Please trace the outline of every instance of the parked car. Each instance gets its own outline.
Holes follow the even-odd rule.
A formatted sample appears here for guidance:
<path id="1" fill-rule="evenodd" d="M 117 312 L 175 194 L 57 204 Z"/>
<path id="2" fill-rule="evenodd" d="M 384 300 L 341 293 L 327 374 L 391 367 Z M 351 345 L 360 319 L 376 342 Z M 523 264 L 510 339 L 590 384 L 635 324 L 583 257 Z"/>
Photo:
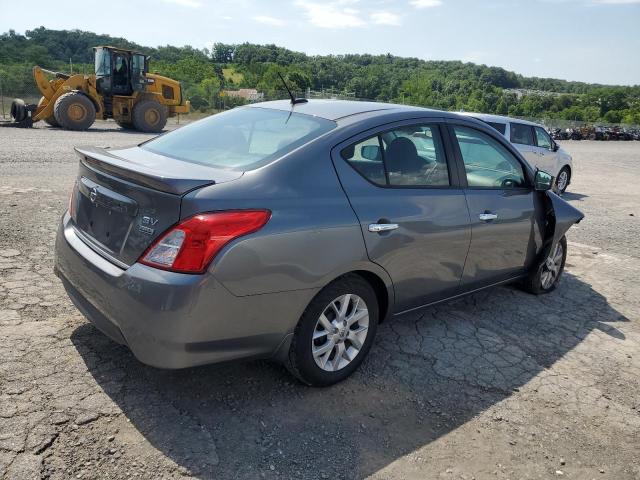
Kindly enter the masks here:
<path id="1" fill-rule="evenodd" d="M 449 113 L 389 104 L 312 100 L 307 103 L 269 102 L 234 109 L 191 124 L 131 148 L 78 148 L 79 173 L 57 235 L 55 269 L 72 301 L 96 327 L 117 342 L 127 345 L 139 360 L 155 367 L 178 368 L 242 358 L 274 358 L 284 362 L 297 377 L 309 385 L 328 385 L 344 379 L 354 371 L 370 350 L 379 322 L 429 305 L 499 284 L 518 281 L 529 291 L 538 294 L 552 291 L 560 280 L 568 251 L 564 233 L 583 215 L 550 191 L 552 176 L 532 169 L 512 145 L 481 121 Z"/>
<path id="2" fill-rule="evenodd" d="M 522 120 L 502 116 L 464 112 L 464 115 L 472 116 L 492 126 L 514 145 L 531 165 L 552 174 L 555 178 L 557 190 L 561 193 L 565 192 L 571 181 L 573 172 L 572 157 L 558 145 L 542 125 Z M 580 131 L 570 133 L 567 137 L 576 140 L 581 140 Z"/>

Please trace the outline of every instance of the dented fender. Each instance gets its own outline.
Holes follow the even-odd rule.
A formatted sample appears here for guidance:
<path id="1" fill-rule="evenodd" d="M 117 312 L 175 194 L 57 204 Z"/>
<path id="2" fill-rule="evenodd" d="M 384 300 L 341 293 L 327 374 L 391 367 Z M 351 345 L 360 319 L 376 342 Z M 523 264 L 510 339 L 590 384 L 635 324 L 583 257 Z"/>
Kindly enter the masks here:
<path id="1" fill-rule="evenodd" d="M 573 225 L 578 223 L 584 218 L 584 214 L 552 191 L 548 189 L 545 193 L 550 205 L 547 210 L 548 220 L 548 224 L 550 228 L 549 234 L 545 236 L 550 250 L 553 249 L 570 228 Z"/>

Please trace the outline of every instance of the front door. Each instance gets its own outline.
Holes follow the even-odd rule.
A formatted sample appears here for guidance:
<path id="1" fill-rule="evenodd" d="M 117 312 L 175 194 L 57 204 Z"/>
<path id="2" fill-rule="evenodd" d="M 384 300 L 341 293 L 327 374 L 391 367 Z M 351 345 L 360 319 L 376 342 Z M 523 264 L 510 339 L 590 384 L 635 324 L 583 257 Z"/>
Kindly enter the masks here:
<path id="1" fill-rule="evenodd" d="M 470 239 L 469 217 L 463 190 L 458 184 L 455 168 L 451 169 L 445 152 L 441 127 L 436 123 L 417 123 L 404 123 L 388 129 L 361 135 L 354 141 L 341 145 L 333 150 L 333 159 L 342 185 L 360 222 L 369 258 L 387 270 L 394 284 L 396 302 L 395 313 L 430 303 L 458 293 Z"/>
<path id="2" fill-rule="evenodd" d="M 129 56 L 120 52 L 114 52 L 112 58 L 113 65 L 112 69 L 111 88 L 113 95 L 121 95 L 128 96 L 132 94 L 132 90 L 129 60 L 130 62 Z"/>
<path id="3" fill-rule="evenodd" d="M 466 183 L 465 193 L 471 221 L 472 240 L 464 271 L 462 282 L 463 288 L 470 289 L 505 280 L 523 273 L 534 257 L 537 250 L 536 240 L 540 235 L 535 233 L 537 228 L 534 192 L 530 185 L 519 159 L 494 137 L 470 126 L 451 125 L 451 131 L 459 160 L 463 166 Z"/>
<path id="4" fill-rule="evenodd" d="M 556 177 L 558 173 L 557 158 L 557 154 L 553 148 L 553 143 L 549 134 L 541 127 L 534 127 L 537 153 L 539 157 L 538 164 L 538 168 Z"/>

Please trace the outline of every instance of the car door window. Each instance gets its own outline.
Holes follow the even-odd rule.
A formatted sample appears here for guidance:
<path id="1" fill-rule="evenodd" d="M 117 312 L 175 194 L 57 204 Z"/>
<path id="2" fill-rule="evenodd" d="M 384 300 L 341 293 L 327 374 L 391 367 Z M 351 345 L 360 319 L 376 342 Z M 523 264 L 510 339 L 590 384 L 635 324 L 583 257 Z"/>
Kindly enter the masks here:
<path id="1" fill-rule="evenodd" d="M 535 146 L 533 135 L 533 131 L 532 126 L 518 123 L 511 123 L 510 128 L 511 126 L 510 140 L 512 143 Z"/>
<path id="2" fill-rule="evenodd" d="M 552 149 L 552 143 L 551 139 L 549 135 L 543 128 L 539 127 L 535 127 L 535 131 L 537 143 L 538 147 L 544 148 L 550 150 Z"/>
<path id="3" fill-rule="evenodd" d="M 488 121 L 486 123 L 503 135 L 505 135 L 506 129 L 506 124 L 497 122 L 492 122 Z"/>
<path id="4" fill-rule="evenodd" d="M 516 157 L 495 139 L 484 133 L 467 127 L 455 126 L 454 129 L 466 171 L 467 183 L 469 187 L 494 188 L 519 188 L 527 186 L 522 166 Z"/>
<path id="5" fill-rule="evenodd" d="M 382 157 L 382 150 L 379 137 L 376 135 L 342 150 L 341 155 L 355 170 L 368 180 L 377 185 L 383 186 L 387 185 L 386 175 Z"/>
<path id="6" fill-rule="evenodd" d="M 445 187 L 450 185 L 448 168 L 443 146 L 438 127 L 431 125 L 415 125 L 399 128 L 376 135 L 342 150 L 342 157 L 359 173 L 371 182 L 381 186 L 400 187 Z"/>

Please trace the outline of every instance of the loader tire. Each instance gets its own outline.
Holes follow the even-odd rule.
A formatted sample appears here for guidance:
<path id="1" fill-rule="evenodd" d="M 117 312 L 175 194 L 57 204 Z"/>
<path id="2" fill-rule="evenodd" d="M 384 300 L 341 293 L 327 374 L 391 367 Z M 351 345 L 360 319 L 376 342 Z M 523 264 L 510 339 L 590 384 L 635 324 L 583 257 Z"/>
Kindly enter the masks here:
<path id="1" fill-rule="evenodd" d="M 14 99 L 11 104 L 10 111 L 11 116 L 15 122 L 21 122 L 25 120 L 27 116 L 27 109 L 25 103 L 22 99 Z"/>
<path id="2" fill-rule="evenodd" d="M 156 101 L 152 100 L 143 100 L 134 106 L 132 114 L 133 124 L 136 130 L 149 133 L 157 133 L 162 131 L 166 124 L 168 115 L 167 108 Z"/>
<path id="3" fill-rule="evenodd" d="M 90 99 L 81 92 L 74 91 L 62 95 L 56 101 L 54 107 L 54 117 L 56 122 L 63 128 L 71 130 L 87 130 L 94 123 L 96 116 L 96 110 L 94 105 Z"/>

